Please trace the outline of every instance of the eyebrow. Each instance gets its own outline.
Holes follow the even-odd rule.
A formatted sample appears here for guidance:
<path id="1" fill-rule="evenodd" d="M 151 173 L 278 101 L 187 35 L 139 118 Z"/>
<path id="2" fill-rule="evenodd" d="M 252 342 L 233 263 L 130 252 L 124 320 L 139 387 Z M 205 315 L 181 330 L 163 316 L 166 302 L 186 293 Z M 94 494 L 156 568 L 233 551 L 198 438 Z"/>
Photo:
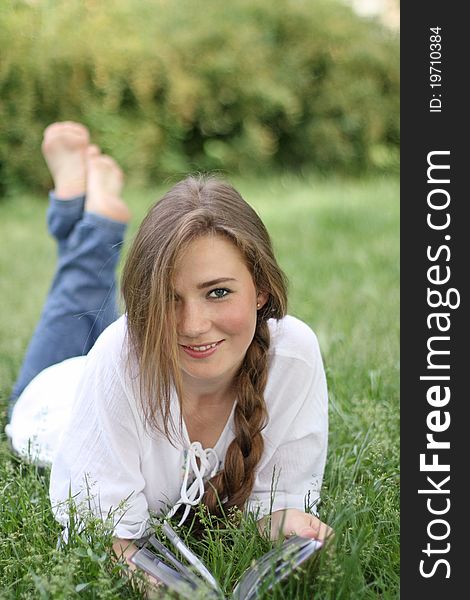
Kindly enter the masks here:
<path id="1" fill-rule="evenodd" d="M 222 277 L 224 278 L 219 278 L 206 282 L 201 283 L 197 285 L 198 290 L 199 289 L 203 289 L 215 285 L 229 281 L 236 281 L 236 279 L 235 278 L 227 277 Z"/>

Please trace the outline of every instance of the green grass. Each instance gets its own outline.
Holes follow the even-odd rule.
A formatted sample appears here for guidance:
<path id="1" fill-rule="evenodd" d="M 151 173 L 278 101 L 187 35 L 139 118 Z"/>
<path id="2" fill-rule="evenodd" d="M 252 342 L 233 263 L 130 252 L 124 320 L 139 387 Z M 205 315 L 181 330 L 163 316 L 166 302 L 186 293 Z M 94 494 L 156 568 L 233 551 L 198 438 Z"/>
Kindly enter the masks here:
<path id="1" fill-rule="evenodd" d="M 318 335 L 326 367 L 330 401 L 330 429 L 328 458 L 320 511 L 322 519 L 334 527 L 336 534 L 330 552 L 324 552 L 305 569 L 262 598 L 348 599 L 398 598 L 399 576 L 399 403 L 398 399 L 399 369 L 399 317 L 398 182 L 394 179 L 343 181 L 274 177 L 270 179 L 233 181 L 248 201 L 257 209 L 271 233 L 278 257 L 290 280 L 290 312 L 308 322 Z M 68 549 L 56 550 L 59 528 L 51 515 L 47 493 L 48 472 L 40 473 L 35 467 L 20 464 L 11 456 L 3 435 L 0 439 L 0 598 L 140 598 L 143 584 L 135 576 L 130 583 L 122 577 L 122 566 L 109 560 L 110 532 L 100 523 L 90 523 L 84 535 L 72 537 Z M 38 197 L 23 196 L 0 203 L 2 251 L 0 255 L 0 295 L 3 307 L 0 317 L 0 407 L 4 420 L 7 398 L 26 345 L 40 311 L 54 267 L 55 248 L 43 229 L 46 203 Z M 228 594 L 246 566 L 269 547 L 258 535 L 252 523 L 235 524 L 229 520 L 220 530 L 212 529 L 209 519 L 207 535 L 200 541 L 190 538 Z M 128 189 L 126 196 L 135 216 L 129 240 L 149 205 L 164 189 L 150 191 Z"/>

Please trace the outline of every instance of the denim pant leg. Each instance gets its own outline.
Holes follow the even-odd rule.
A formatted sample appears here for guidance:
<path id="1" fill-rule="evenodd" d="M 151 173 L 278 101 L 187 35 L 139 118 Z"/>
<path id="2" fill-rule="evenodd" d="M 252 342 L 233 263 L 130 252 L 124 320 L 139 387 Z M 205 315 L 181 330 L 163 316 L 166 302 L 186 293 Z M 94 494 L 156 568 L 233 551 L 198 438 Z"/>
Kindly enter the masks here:
<path id="1" fill-rule="evenodd" d="M 58 266 L 41 315 L 27 350 L 24 361 L 10 398 L 9 416 L 17 398 L 32 379 L 45 368 L 71 357 L 87 354 L 102 331 L 117 318 L 115 270 L 120 256 L 126 225 L 89 212 L 83 212 L 83 197 L 65 201 L 55 199 L 52 195 L 48 216 L 49 231 L 56 237 L 58 244 Z"/>

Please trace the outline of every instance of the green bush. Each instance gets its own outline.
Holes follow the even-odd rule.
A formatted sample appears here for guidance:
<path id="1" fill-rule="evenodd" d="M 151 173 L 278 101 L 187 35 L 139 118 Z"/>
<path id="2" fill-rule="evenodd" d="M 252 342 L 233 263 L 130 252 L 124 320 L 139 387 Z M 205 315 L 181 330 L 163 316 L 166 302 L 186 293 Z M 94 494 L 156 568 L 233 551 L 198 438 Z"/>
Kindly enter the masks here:
<path id="1" fill-rule="evenodd" d="M 1 5 L 0 49 L 2 58 L 0 65 L 0 178 L 3 189 L 18 185 L 47 187 L 49 179 L 39 152 L 42 129 L 54 120 L 79 120 L 89 126 L 96 142 L 112 153 L 130 174 L 148 184 L 163 175 L 198 169 L 226 169 L 233 172 L 279 168 L 359 173 L 396 166 L 399 140 L 398 105 L 399 78 L 398 39 L 376 22 L 359 18 L 348 7 L 332 0 L 234 0 L 230 2 L 185 0 L 67 0 L 12 0 Z"/>

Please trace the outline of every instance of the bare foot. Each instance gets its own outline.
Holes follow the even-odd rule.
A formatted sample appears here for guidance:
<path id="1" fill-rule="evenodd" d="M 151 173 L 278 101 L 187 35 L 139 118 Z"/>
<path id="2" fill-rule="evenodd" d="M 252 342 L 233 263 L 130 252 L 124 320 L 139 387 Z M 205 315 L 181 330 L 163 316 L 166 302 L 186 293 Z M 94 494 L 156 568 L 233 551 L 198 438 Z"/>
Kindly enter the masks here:
<path id="1" fill-rule="evenodd" d="M 130 220 L 131 214 L 128 208 L 121 198 L 121 193 L 124 179 L 122 171 L 115 161 L 109 156 L 100 154 L 96 146 L 90 146 L 87 152 L 87 179 L 86 192 L 85 211 L 92 212 L 116 221 L 126 223 Z"/>
<path id="2" fill-rule="evenodd" d="M 53 179 L 56 196 L 61 199 L 65 199 L 84 194 L 86 190 L 86 151 L 89 145 L 89 133 L 87 128 L 81 124 L 69 121 L 50 124 L 45 130 L 41 149 Z"/>

